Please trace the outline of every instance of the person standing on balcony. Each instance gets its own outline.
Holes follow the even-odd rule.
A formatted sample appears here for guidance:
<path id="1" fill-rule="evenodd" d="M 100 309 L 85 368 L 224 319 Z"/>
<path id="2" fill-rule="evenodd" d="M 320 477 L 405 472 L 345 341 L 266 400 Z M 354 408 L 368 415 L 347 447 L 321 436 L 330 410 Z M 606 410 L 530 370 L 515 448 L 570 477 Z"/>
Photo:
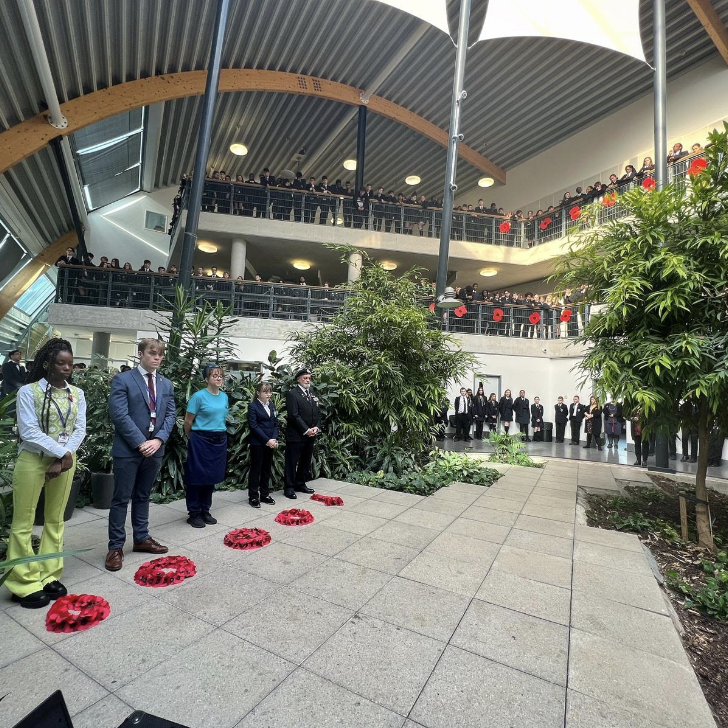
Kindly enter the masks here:
<path id="1" fill-rule="evenodd" d="M 385 206 L 388 201 L 388 196 L 384 193 L 384 188 L 380 186 L 374 195 L 370 200 L 373 212 L 373 230 L 378 231 L 387 230 L 387 226 L 385 222 Z"/>
<path id="2" fill-rule="evenodd" d="M 295 222 L 301 222 L 304 209 L 304 195 L 294 193 L 293 197 L 294 219 Z M 306 188 L 306 184 L 300 171 L 297 171 L 291 187 L 298 193 L 303 193 Z"/>
<path id="3" fill-rule="evenodd" d="M 185 465 L 184 478 L 186 490 L 186 503 L 189 516 L 186 522 L 195 528 L 203 528 L 207 525 L 213 525 L 218 522 L 211 514 L 212 497 L 215 484 L 225 481 L 227 457 L 227 443 L 226 420 L 229 409 L 227 394 L 221 390 L 224 379 L 223 369 L 218 364 L 207 364 L 202 371 L 207 387 L 192 394 L 187 404 L 184 425 L 184 431 L 188 438 L 188 453 Z"/>
<path id="4" fill-rule="evenodd" d="M 365 188 L 361 188 L 354 200 L 354 227 L 368 229 L 369 225 L 369 197 Z"/>
<path id="5" fill-rule="evenodd" d="M 169 550 L 149 535 L 149 504 L 152 487 L 161 467 L 165 444 L 175 426 L 176 414 L 173 384 L 157 371 L 164 357 L 165 343 L 157 339 L 145 338 L 140 340 L 138 347 L 139 366 L 129 371 L 113 377 L 109 401 L 109 414 L 115 430 L 112 452 L 115 487 L 109 515 L 109 540 L 105 568 L 110 571 L 119 571 L 123 564 L 123 549 L 126 538 L 125 524 L 129 501 L 133 502 L 131 516 L 134 540 L 133 551 L 160 555 Z"/>
<path id="6" fill-rule="evenodd" d="M 516 421 L 518 423 L 522 441 L 527 442 L 531 442 L 529 435 L 529 425 L 531 417 L 530 402 L 525 396 L 525 390 L 520 390 L 519 395 L 514 402 L 513 409 Z"/>
<path id="7" fill-rule="evenodd" d="M 336 204 L 332 194 L 332 187 L 329 185 L 328 178 L 325 174 L 316 189 L 321 196 L 320 201 L 320 211 L 319 224 L 325 225 L 328 221 L 329 211 L 333 218 L 333 225 L 336 225 Z"/>
<path id="8" fill-rule="evenodd" d="M 305 199 L 303 222 L 306 223 L 312 223 L 315 221 L 316 211 L 318 204 L 318 199 L 316 194 L 317 190 L 316 178 L 312 175 L 305 187 L 306 194 Z"/>
<path id="9" fill-rule="evenodd" d="M 70 343 L 62 339 L 51 339 L 38 352 L 28 377 L 29 383 L 18 390 L 17 419 L 20 438 L 19 454 L 13 473 L 13 517 L 7 551 L 8 560 L 33 556 L 32 529 L 40 494 L 44 490 L 44 523 L 39 555 L 63 552 L 64 512 L 68 500 L 76 465 L 75 455 L 86 434 L 86 405 L 83 391 L 67 382 L 72 376 L 73 354 Z M 67 594 L 67 589 L 60 581 L 63 569 L 63 558 L 57 558 L 17 565 L 7 574 L 6 585 L 23 608 L 42 608 L 52 601 Z"/>
<path id="10" fill-rule="evenodd" d="M 20 364 L 21 358 L 21 352 L 18 348 L 9 352 L 7 361 L 2 366 L 2 384 L 1 388 L 2 396 L 6 396 L 12 392 L 16 391 L 25 384 L 26 376 L 26 369 Z"/>
<path id="11" fill-rule="evenodd" d="M 309 494 L 315 491 L 306 485 L 311 476 L 311 464 L 315 438 L 319 433 L 320 413 L 317 399 L 310 390 L 312 372 L 305 367 L 295 373 L 296 385 L 290 389 L 286 397 L 287 421 L 285 461 L 285 475 L 284 496 L 290 499 L 296 499 L 296 492 Z"/>

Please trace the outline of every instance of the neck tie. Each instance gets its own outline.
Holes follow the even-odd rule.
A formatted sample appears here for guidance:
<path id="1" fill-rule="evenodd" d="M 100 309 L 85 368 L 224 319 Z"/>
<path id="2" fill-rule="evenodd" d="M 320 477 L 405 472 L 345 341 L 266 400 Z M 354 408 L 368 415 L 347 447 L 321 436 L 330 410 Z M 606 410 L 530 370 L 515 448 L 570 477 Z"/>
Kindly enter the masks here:
<path id="1" fill-rule="evenodd" d="M 153 413 L 156 413 L 156 395 L 154 382 L 154 378 L 152 373 L 147 373 L 148 385 L 148 389 L 150 404 L 150 408 Z M 156 417 L 154 414 L 151 418 L 151 422 L 152 426 L 156 426 Z"/>

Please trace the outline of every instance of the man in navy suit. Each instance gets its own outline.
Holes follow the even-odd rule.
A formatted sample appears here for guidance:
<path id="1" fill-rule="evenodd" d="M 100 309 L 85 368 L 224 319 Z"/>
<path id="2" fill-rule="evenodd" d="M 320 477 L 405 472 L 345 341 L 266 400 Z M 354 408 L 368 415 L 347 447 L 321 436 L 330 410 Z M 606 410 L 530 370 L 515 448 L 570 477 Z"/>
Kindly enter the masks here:
<path id="1" fill-rule="evenodd" d="M 271 400 L 272 388 L 268 382 L 261 382 L 256 389 L 256 398 L 250 404 L 248 408 L 248 420 L 250 427 L 250 438 L 251 460 L 248 483 L 248 492 L 249 504 L 255 508 L 260 508 L 260 502 L 275 506 L 275 501 L 269 494 L 269 486 L 273 454 L 278 445 L 279 427 L 275 407 Z"/>
<path id="2" fill-rule="evenodd" d="M 157 339 L 145 338 L 140 341 L 138 349 L 139 366 L 127 372 L 118 374 L 113 378 L 109 402 L 110 417 L 115 427 L 115 435 L 112 449 L 115 482 L 114 493 L 109 515 L 109 543 L 105 566 L 107 570 L 118 571 L 123 565 L 123 548 L 126 537 L 125 525 L 128 503 L 132 502 L 131 514 L 135 551 L 156 554 L 164 554 L 169 550 L 149 536 L 149 503 L 152 486 L 161 467 L 165 444 L 174 428 L 176 413 L 172 383 L 157 372 L 164 355 L 165 343 Z"/>
<path id="3" fill-rule="evenodd" d="M 298 371 L 295 376 L 297 383 L 287 394 L 286 405 L 288 415 L 286 435 L 285 470 L 284 496 L 296 500 L 296 492 L 311 493 L 315 492 L 305 484 L 311 477 L 311 464 L 313 453 L 314 440 L 319 431 L 320 415 L 317 398 L 310 393 L 311 372 L 305 368 Z"/>

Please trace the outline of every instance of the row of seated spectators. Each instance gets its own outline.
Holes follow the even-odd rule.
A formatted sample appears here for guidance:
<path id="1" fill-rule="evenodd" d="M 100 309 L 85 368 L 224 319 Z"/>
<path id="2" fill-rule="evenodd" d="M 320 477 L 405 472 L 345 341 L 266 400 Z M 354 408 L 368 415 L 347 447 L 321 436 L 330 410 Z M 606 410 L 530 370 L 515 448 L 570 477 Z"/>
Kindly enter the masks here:
<path id="1" fill-rule="evenodd" d="M 246 180 L 241 174 L 234 179 L 223 171 L 214 171 L 207 179 L 203 190 L 202 211 L 286 220 L 309 223 L 330 224 L 408 234 L 439 236 L 442 220 L 442 202 L 435 196 L 418 195 L 416 191 L 407 195 L 379 187 L 376 191 L 370 183 L 357 192 L 348 181 L 343 184 L 340 178 L 330 185 L 327 175 L 318 180 L 312 176 L 306 180 L 299 171 L 293 181 L 283 176 L 275 178 L 266 167 L 257 180 L 251 172 Z M 454 208 L 452 238 L 504 244 L 532 243 L 536 238 L 555 237 L 543 234 L 550 226 L 551 216 L 561 210 L 601 200 L 605 195 L 617 191 L 654 174 L 655 168 L 652 158 L 647 156 L 639 170 L 629 163 L 621 177 L 611 173 L 608 182 L 596 181 L 587 187 L 565 192 L 558 204 L 534 211 L 513 210 L 507 211 L 492 202 L 487 207 L 481 197 L 476 204 L 463 204 Z M 675 143 L 667 158 L 668 164 L 673 165 L 705 151 L 700 143 L 693 143 L 690 153 L 682 149 L 682 143 Z M 184 194 L 192 174 L 183 176 L 178 194 L 174 199 L 171 231 L 182 208 Z M 520 241 L 516 231 L 500 223 L 504 221 L 535 223 L 521 228 Z M 299 198 L 294 193 L 304 193 Z"/>

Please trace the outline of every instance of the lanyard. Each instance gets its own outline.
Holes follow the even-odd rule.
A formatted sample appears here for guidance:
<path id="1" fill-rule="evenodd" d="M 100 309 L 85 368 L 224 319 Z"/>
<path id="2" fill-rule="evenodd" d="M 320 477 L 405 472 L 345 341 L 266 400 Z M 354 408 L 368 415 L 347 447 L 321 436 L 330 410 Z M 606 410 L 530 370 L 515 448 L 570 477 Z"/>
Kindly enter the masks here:
<path id="1" fill-rule="evenodd" d="M 72 399 L 70 391 L 67 398 L 67 409 L 65 417 L 62 415 L 61 410 L 59 406 L 51 394 L 50 399 L 54 406 L 58 414 L 59 419 L 61 423 L 62 430 L 65 431 L 68 420 L 71 413 L 72 405 Z"/>

